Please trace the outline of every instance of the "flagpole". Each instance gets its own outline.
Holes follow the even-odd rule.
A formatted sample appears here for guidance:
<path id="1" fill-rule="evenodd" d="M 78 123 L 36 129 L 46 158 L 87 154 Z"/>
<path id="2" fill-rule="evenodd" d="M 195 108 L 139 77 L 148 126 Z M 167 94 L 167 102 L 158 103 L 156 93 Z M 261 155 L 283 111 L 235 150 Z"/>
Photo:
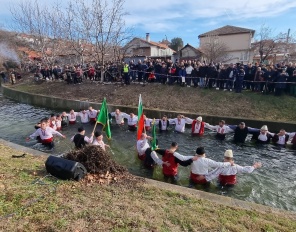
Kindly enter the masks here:
<path id="1" fill-rule="evenodd" d="M 96 122 L 94 126 L 94 128 L 92 132 L 93 133 L 94 133 L 98 122 L 97 123 L 97 119 Z"/>

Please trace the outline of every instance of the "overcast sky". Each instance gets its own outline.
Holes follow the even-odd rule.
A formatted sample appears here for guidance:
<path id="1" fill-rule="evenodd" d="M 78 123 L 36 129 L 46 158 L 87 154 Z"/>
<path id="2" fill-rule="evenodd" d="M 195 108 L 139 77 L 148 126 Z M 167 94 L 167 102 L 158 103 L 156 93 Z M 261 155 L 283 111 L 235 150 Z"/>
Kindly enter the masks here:
<path id="1" fill-rule="evenodd" d="M 151 40 L 157 42 L 166 38 L 170 40 L 175 37 L 182 37 L 184 44 L 188 43 L 195 47 L 198 46 L 198 35 L 206 32 L 226 25 L 230 25 L 248 28 L 258 31 L 261 25 L 265 24 L 274 29 L 274 33 L 285 32 L 290 28 L 293 35 L 296 31 L 296 1 L 290 0 L 219 0 L 159 0 L 142 1 L 138 0 L 126 0 L 125 5 L 125 9 L 129 14 L 125 19 L 128 26 L 133 27 L 135 36 L 144 38 L 146 33 L 149 32 Z M 1 0 L 0 15 L 0 25 L 5 28 L 9 28 L 9 24 L 11 21 L 9 7 L 20 1 L 18 0 Z M 54 0 L 39 0 L 39 2 L 54 2 Z"/>

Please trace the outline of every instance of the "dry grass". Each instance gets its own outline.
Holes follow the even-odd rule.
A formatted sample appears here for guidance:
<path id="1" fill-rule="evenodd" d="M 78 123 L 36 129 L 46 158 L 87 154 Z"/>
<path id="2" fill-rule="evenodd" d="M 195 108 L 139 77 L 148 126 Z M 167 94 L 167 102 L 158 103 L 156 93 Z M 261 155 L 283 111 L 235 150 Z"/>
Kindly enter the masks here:
<path id="1" fill-rule="evenodd" d="M 0 186 L 1 190 L 0 201 L 0 231 L 125 231 L 238 231 L 296 231 L 296 220 L 289 214 L 268 214 L 228 207 L 216 204 L 184 194 L 161 190 L 153 187 L 140 184 L 127 188 L 126 185 L 104 185 L 94 184 L 87 186 L 83 182 L 61 181 L 56 182 L 56 179 L 45 179 L 39 184 L 33 184 L 35 180 L 41 178 L 45 175 L 44 166 L 45 157 L 35 157 L 28 155 L 24 158 L 14 159 L 10 155 L 20 153 L 0 144 L 1 153 L 0 164 Z M 14 216 L 8 217 L 7 215 L 15 212 Z"/>

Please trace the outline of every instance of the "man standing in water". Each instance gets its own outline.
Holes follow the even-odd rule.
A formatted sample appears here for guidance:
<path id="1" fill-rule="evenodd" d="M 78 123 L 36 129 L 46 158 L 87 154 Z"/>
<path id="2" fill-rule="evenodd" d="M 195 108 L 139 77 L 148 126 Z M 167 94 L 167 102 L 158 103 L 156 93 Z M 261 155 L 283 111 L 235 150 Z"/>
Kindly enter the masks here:
<path id="1" fill-rule="evenodd" d="M 79 127 L 78 129 L 78 133 L 71 138 L 71 141 L 74 142 L 76 148 L 78 149 L 83 148 L 86 144 L 90 144 L 94 141 L 93 140 L 94 133 L 92 133 L 90 138 L 89 139 L 86 135 L 85 137 L 85 129 L 83 127 Z"/>
<path id="2" fill-rule="evenodd" d="M 178 148 L 178 144 L 176 142 L 172 142 L 170 149 L 156 149 L 155 151 L 159 154 L 163 156 L 162 161 L 164 179 L 167 183 L 170 180 L 171 183 L 177 183 L 179 177 L 178 176 L 178 165 L 184 166 L 188 166 L 189 165 L 199 157 L 187 156 L 183 156 L 176 152 Z M 155 160 L 157 160 L 154 153 L 154 156 L 152 156 L 153 160 L 158 164 L 162 163 Z"/>
<path id="3" fill-rule="evenodd" d="M 260 162 L 257 162 L 253 164 L 255 165 L 249 166 L 244 166 L 236 165 L 224 167 L 219 167 L 212 171 L 206 175 L 205 176 L 205 180 L 208 182 L 218 177 L 220 187 L 221 186 L 225 186 L 229 187 L 234 186 L 237 182 L 236 175 L 240 173 L 251 173 L 256 169 L 261 167 L 262 166 Z M 224 162 L 227 163 L 233 163 L 233 154 L 232 150 L 226 150 L 224 154 Z"/>
<path id="4" fill-rule="evenodd" d="M 27 141 L 38 136 L 40 136 L 40 142 L 49 149 L 53 149 L 54 148 L 53 135 L 55 134 L 61 137 L 66 138 L 66 137 L 59 132 L 55 130 L 48 126 L 48 120 L 46 119 L 42 119 L 44 120 L 41 120 L 40 128 L 36 130 L 36 131 L 27 138 Z"/>
<path id="5" fill-rule="evenodd" d="M 208 174 L 209 168 L 222 168 L 230 166 L 234 164 L 233 160 L 228 162 L 217 162 L 213 160 L 206 158 L 205 150 L 204 147 L 198 147 L 196 150 L 195 160 L 191 165 L 190 181 L 190 185 L 199 184 L 208 184 L 204 176 Z M 189 156 L 188 157 L 192 158 L 195 156 Z"/>

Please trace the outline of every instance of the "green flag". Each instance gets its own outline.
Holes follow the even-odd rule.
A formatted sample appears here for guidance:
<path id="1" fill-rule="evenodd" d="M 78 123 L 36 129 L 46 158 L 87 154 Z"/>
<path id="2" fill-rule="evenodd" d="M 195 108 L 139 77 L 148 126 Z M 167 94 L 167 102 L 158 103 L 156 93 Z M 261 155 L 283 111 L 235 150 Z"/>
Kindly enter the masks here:
<path id="1" fill-rule="evenodd" d="M 97 118 L 97 123 L 99 123 L 103 125 L 103 130 L 105 130 L 107 138 L 110 139 L 111 139 L 111 133 L 109 121 L 108 110 L 106 100 L 106 98 L 105 97 L 101 106 L 100 112 Z"/>
<path id="2" fill-rule="evenodd" d="M 156 131 L 155 124 L 155 120 L 154 118 L 152 125 L 152 135 L 151 146 L 151 150 L 153 151 L 157 148 Z"/>

